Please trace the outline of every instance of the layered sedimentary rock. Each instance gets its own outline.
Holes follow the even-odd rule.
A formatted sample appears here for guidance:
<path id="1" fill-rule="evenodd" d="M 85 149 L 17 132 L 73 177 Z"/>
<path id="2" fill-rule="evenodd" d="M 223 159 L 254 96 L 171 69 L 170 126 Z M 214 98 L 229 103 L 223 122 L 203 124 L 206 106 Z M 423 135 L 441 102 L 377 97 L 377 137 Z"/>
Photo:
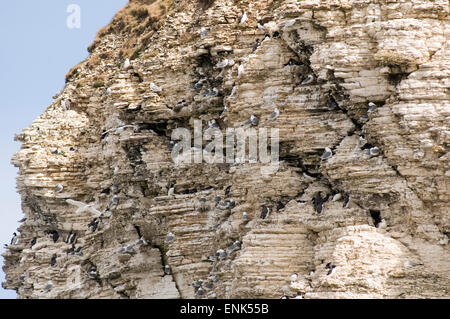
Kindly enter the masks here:
<path id="1" fill-rule="evenodd" d="M 6 288 L 17 290 L 19 298 L 279 298 L 283 296 L 302 298 L 438 298 L 450 296 L 450 249 L 448 243 L 450 219 L 450 104 L 449 5 L 447 1 L 293 1 L 180 0 L 176 1 L 131 1 L 100 33 L 89 49 L 91 56 L 66 74 L 67 84 L 44 113 L 15 138 L 24 144 L 12 161 L 19 168 L 18 187 L 27 219 L 20 227 L 19 241 L 5 252 Z M 280 162 L 278 171 L 263 175 L 264 162 L 177 164 L 172 157 L 171 133 L 178 127 L 194 131 L 194 120 L 216 121 L 221 129 L 241 127 L 252 115 L 260 119 L 256 128 L 279 129 Z M 78 211 L 67 199 L 88 203 L 102 214 L 98 219 L 91 210 Z M 333 153 L 330 159 L 320 159 L 326 147 Z M 276 107 L 280 111 L 277 120 L 267 119 Z M 370 101 L 377 106 L 368 111 Z M 61 183 L 63 191 L 53 191 Z M 131 66 L 123 67 L 128 57 Z"/>

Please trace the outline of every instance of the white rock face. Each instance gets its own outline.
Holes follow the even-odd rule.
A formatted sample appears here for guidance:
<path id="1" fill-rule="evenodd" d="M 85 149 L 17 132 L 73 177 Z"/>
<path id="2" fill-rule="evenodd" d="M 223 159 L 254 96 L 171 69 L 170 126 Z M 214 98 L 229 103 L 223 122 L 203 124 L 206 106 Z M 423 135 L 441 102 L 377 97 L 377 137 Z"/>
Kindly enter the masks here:
<path id="1" fill-rule="evenodd" d="M 216 0 L 197 21 L 199 7 L 195 1 L 175 1 L 163 16 L 158 2 L 131 1 L 102 32 L 92 47 L 91 57 L 67 74 L 68 86 L 60 93 L 72 102 L 65 111 L 58 100 L 16 138 L 24 144 L 11 162 L 20 168 L 18 186 L 26 219 L 19 229 L 18 242 L 5 251 L 6 288 L 17 290 L 19 298 L 277 298 L 284 296 L 306 298 L 450 298 L 450 249 L 448 242 L 450 227 L 450 54 L 449 1 L 417 1 L 391 2 L 362 0 L 336 1 L 315 0 L 307 1 L 281 0 L 275 7 L 268 1 L 239 2 Z M 213 164 L 203 163 L 176 165 L 172 159 L 171 133 L 177 128 L 188 128 L 193 134 L 194 120 L 217 121 L 221 130 L 238 127 L 253 115 L 260 120 L 256 128 L 279 128 L 281 162 L 277 171 L 262 175 L 262 163 Z M 145 7 L 161 20 L 149 26 L 130 13 L 138 7 Z M 91 204 L 101 215 L 69 205 L 67 199 Z M 104 89 L 93 87 L 100 76 L 114 94 L 104 96 Z M 122 68 L 123 61 L 134 53 L 132 68 Z M 320 158 L 326 146 L 334 155 L 326 160 Z M 157 94 L 150 89 L 151 81 L 165 89 Z M 267 119 L 276 107 L 280 111 L 276 120 Z M 271 211 L 266 219 L 260 218 L 263 206 Z M 311 73 L 315 80 L 301 86 L 301 82 Z M 215 67 L 226 59 L 234 62 L 223 68 Z M 53 192 L 57 184 L 65 185 L 62 193 Z M 241 13 L 246 11 L 247 21 L 239 25 Z M 121 23 L 129 23 L 129 31 L 121 32 Z M 368 113 L 368 102 L 376 103 L 376 109 Z M 378 156 L 369 153 L 374 146 L 380 149 Z M 175 191 L 167 196 L 172 183 Z M 207 26 L 207 37 L 200 33 Z M 333 100 L 338 107 L 327 107 Z M 197 157 L 203 150 L 194 148 Z M 237 240 L 243 244 L 231 248 Z M 173 240 L 165 240 L 171 232 Z"/>

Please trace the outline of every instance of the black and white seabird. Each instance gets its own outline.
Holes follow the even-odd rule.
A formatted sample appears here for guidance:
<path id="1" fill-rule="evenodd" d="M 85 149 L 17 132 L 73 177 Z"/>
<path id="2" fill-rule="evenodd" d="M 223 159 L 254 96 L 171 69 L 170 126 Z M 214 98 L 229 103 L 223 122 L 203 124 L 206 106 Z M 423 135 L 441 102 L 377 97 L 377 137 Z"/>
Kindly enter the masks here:
<path id="1" fill-rule="evenodd" d="M 243 212 L 242 217 L 243 220 L 248 220 L 249 217 L 248 216 L 247 212 Z"/>
<path id="2" fill-rule="evenodd" d="M 252 52 L 255 52 L 261 45 L 261 43 L 259 39 L 256 39 L 254 46 L 253 44 L 253 48 Z"/>
<path id="3" fill-rule="evenodd" d="M 305 79 L 302 80 L 301 85 L 304 85 L 312 83 L 314 79 L 314 76 L 312 74 L 308 75 Z"/>
<path id="4" fill-rule="evenodd" d="M 92 268 L 87 271 L 88 278 L 93 279 L 98 279 L 98 274 L 96 269 L 94 268 Z"/>
<path id="5" fill-rule="evenodd" d="M 171 269 L 169 265 L 165 265 L 164 269 L 164 273 L 167 275 L 171 275 Z"/>
<path id="6" fill-rule="evenodd" d="M 51 230 L 53 231 L 49 231 L 49 235 L 51 235 L 51 237 L 54 243 L 56 243 L 57 242 L 59 238 L 59 233 L 55 230 Z"/>
<path id="7" fill-rule="evenodd" d="M 327 106 L 329 110 L 334 110 L 338 108 L 339 107 L 336 101 L 332 98 L 331 98 L 328 103 Z"/>
<path id="8" fill-rule="evenodd" d="M 221 197 L 219 196 L 217 196 L 214 198 L 214 202 L 218 203 L 219 201 L 220 203 Z"/>
<path id="9" fill-rule="evenodd" d="M 228 110 L 227 106 L 225 106 L 222 112 L 223 113 L 221 113 L 219 118 L 221 119 L 225 117 L 227 115 L 228 111 Z"/>
<path id="10" fill-rule="evenodd" d="M 270 212 L 270 210 L 266 205 L 262 205 L 261 209 L 261 213 L 260 217 L 261 219 L 265 219 L 269 216 Z"/>
<path id="11" fill-rule="evenodd" d="M 16 231 L 15 233 L 14 231 L 13 236 L 11 240 L 10 245 L 16 245 L 18 241 L 18 237 Z"/>
<path id="12" fill-rule="evenodd" d="M 76 243 L 75 242 L 75 240 L 77 235 L 78 234 L 74 233 L 71 232 L 67 239 L 67 243 L 72 244 Z"/>
<path id="13" fill-rule="evenodd" d="M 279 117 L 279 112 L 278 108 L 275 108 L 273 112 L 269 115 L 268 120 L 273 120 L 277 119 L 278 115 Z"/>
<path id="14" fill-rule="evenodd" d="M 330 148 L 326 147 L 323 153 L 320 158 L 322 159 L 320 160 L 326 160 L 332 157 L 333 154 Z"/>
<path id="15" fill-rule="evenodd" d="M 317 192 L 314 197 L 313 200 L 313 205 L 315 210 L 319 215 L 322 211 L 323 207 L 323 203 L 325 203 L 328 199 L 329 195 L 328 195 L 323 198 L 321 192 Z"/>
<path id="16" fill-rule="evenodd" d="M 232 185 L 231 185 L 227 187 L 225 191 L 225 196 L 226 196 L 230 195 L 231 191 Z"/>
<path id="17" fill-rule="evenodd" d="M 53 255 L 51 259 L 50 264 L 53 268 L 54 265 L 56 265 L 56 255 Z"/>
<path id="18" fill-rule="evenodd" d="M 36 244 L 37 240 L 37 239 L 38 238 L 34 237 L 31 242 L 31 247 L 32 247 Z"/>
<path id="19" fill-rule="evenodd" d="M 26 221 L 28 219 L 25 217 L 23 218 L 22 219 L 18 221 L 18 223 L 22 223 Z"/>

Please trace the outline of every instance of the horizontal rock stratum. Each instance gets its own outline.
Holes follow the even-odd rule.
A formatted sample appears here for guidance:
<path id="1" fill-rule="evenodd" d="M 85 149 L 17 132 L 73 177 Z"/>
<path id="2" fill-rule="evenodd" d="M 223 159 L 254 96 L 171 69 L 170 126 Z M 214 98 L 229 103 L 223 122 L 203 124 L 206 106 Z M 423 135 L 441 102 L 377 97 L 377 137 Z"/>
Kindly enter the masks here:
<path id="1" fill-rule="evenodd" d="M 288 0 L 233 1 L 229 0 L 167 0 L 163 1 L 130 1 L 98 35 L 87 59 L 68 72 L 65 87 L 41 116 L 15 138 L 24 144 L 11 162 L 19 168 L 18 186 L 26 219 L 19 229 L 18 242 L 5 251 L 6 288 L 17 290 L 19 298 L 278 298 L 284 296 L 302 298 L 450 298 L 450 167 L 450 26 L 448 1 Z M 214 123 L 222 130 L 239 127 L 253 115 L 260 120 L 253 128 L 279 129 L 280 164 L 276 173 L 262 174 L 260 162 L 176 165 L 172 158 L 171 133 L 177 128 L 193 129 L 195 121 Z M 277 108 L 280 113 L 275 120 L 266 119 Z M 321 156 L 328 147 L 332 157 Z"/>

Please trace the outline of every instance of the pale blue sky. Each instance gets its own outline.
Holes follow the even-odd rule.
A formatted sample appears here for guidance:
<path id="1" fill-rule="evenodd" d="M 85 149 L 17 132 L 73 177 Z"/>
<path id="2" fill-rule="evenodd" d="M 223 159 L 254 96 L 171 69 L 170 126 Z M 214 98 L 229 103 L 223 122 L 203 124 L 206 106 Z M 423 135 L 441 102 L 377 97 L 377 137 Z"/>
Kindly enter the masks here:
<path id="1" fill-rule="evenodd" d="M 17 169 L 10 165 L 10 157 L 19 149 L 20 144 L 13 141 L 13 136 L 27 126 L 51 104 L 53 95 L 62 89 L 65 81 L 64 76 L 68 70 L 87 57 L 87 48 L 94 39 L 98 29 L 107 24 L 118 10 L 126 4 L 128 0 L 38 0 L 15 0 L 13 1 L 0 1 L 0 105 L 1 115 L 0 136 L 1 140 L 0 159 L 0 177 L 2 181 L 0 185 L 0 252 L 3 252 L 3 244 L 9 242 L 18 225 L 17 221 L 23 217 L 20 206 L 20 199 L 15 190 Z M 69 29 L 66 24 L 68 15 L 67 9 L 70 4 L 77 4 L 81 9 L 81 29 Z M 16 297 L 15 291 L 6 291 L 0 287 L 0 299 Z M 4 273 L 0 269 L 0 281 L 4 281 Z M 0 256 L 0 268 L 3 264 L 3 260 Z"/>

